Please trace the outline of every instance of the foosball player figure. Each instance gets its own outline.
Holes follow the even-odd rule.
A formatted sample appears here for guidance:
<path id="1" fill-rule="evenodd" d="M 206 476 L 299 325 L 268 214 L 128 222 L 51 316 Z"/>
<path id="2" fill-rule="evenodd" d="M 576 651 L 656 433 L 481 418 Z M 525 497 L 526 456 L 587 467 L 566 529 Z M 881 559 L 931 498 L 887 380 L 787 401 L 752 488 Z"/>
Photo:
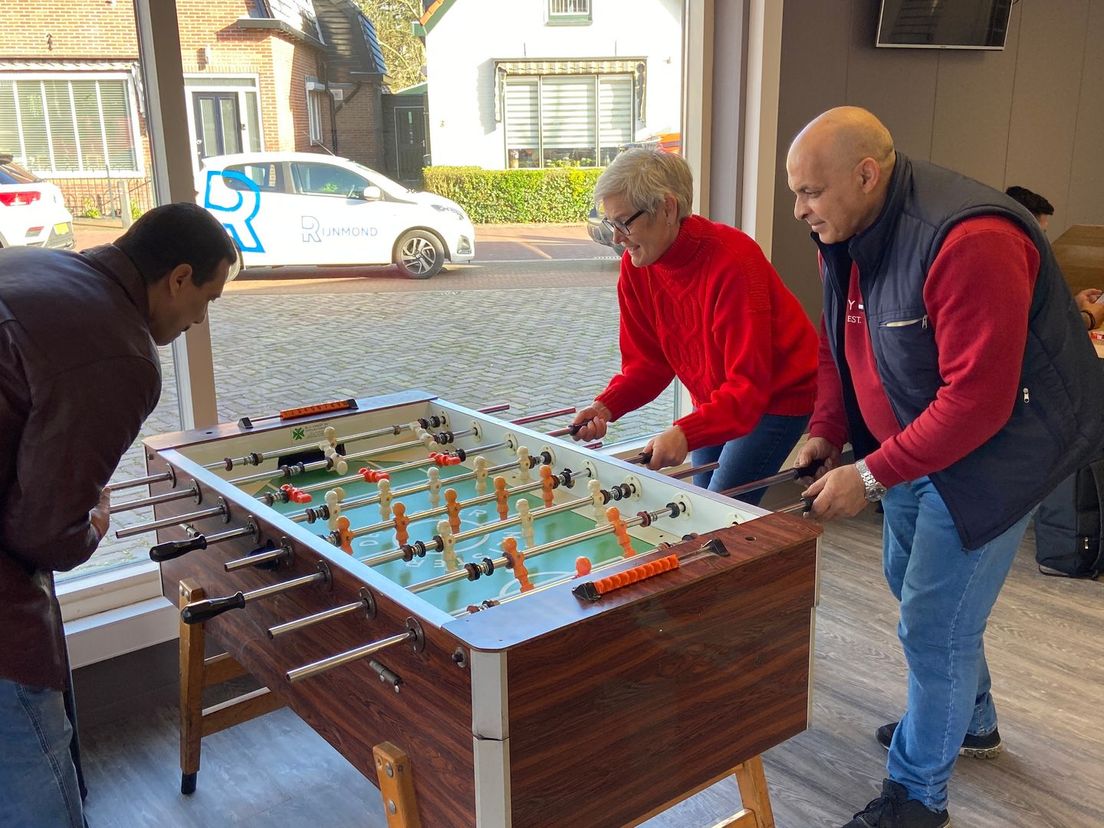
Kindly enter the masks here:
<path id="1" fill-rule="evenodd" d="M 395 531 L 396 545 L 401 546 L 405 545 L 409 539 L 408 527 L 411 519 L 405 515 L 406 508 L 404 503 L 397 501 L 393 505 L 393 520 Z"/>
<path id="2" fill-rule="evenodd" d="M 502 541 L 503 552 L 507 560 L 506 566 L 512 570 L 519 584 L 521 592 L 531 591 L 534 587 L 529 578 L 528 572 L 524 562 L 524 553 L 518 550 L 516 538 L 508 537 Z"/>
<path id="3" fill-rule="evenodd" d="M 437 525 L 437 532 L 441 539 L 442 549 L 442 557 L 447 571 L 452 572 L 459 569 L 459 560 L 456 552 L 455 543 L 455 538 L 450 525 L 448 521 L 440 521 Z"/>
<path id="4" fill-rule="evenodd" d="M 506 478 L 499 476 L 494 479 L 494 484 L 497 509 L 500 520 L 505 520 L 508 515 L 508 494 L 506 490 Z"/>
<path id="5" fill-rule="evenodd" d="M 619 509 L 614 506 L 610 506 L 606 511 L 606 515 L 609 522 L 614 528 L 614 532 L 618 542 L 623 550 L 624 557 L 632 557 L 635 553 L 631 544 L 631 539 L 628 534 L 627 527 L 621 516 Z"/>
<path id="6" fill-rule="evenodd" d="M 461 523 L 459 512 L 460 510 L 460 505 L 457 500 L 458 495 L 456 490 L 448 487 L 445 491 L 446 510 L 448 522 L 451 528 L 454 533 L 460 531 Z"/>

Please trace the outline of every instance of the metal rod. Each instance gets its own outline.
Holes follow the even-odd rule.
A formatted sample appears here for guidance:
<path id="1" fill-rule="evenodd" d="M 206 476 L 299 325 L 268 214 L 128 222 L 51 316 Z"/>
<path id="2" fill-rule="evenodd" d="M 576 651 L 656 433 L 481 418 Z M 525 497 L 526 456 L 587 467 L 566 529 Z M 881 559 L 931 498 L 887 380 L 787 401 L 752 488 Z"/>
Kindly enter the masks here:
<path id="1" fill-rule="evenodd" d="M 212 544 L 239 537 L 258 534 L 258 528 L 252 521 L 249 525 L 242 527 L 213 534 L 205 534 L 206 539 L 208 546 Z"/>
<path id="2" fill-rule="evenodd" d="M 236 458 L 229 458 L 204 464 L 204 468 L 212 469 L 219 468 L 226 468 L 228 460 L 231 468 L 236 465 L 259 465 L 258 458 L 260 462 L 279 456 L 302 451 L 304 446 L 300 444 L 266 452 L 256 452 Z M 346 444 L 380 436 L 396 436 L 406 430 L 413 430 L 414 423 L 406 423 L 379 428 L 338 438 L 336 442 Z"/>
<path id="3" fill-rule="evenodd" d="M 282 548 L 278 548 L 237 559 L 229 561 L 224 564 L 224 570 L 229 572 L 244 568 L 252 567 L 258 564 L 277 560 L 291 554 L 289 550 Z"/>
<path id="4" fill-rule="evenodd" d="M 787 482 L 795 479 L 795 469 L 788 469 L 767 477 L 740 485 L 724 491 L 720 492 L 723 496 L 733 498 L 741 494 L 770 486 L 782 482 Z"/>
<path id="5" fill-rule="evenodd" d="M 211 517 L 228 515 L 228 509 L 221 497 L 219 506 L 166 518 L 121 529 L 116 532 L 116 537 L 120 539 L 171 526 Z"/>
<path id="6" fill-rule="evenodd" d="M 350 537 L 355 538 L 393 527 L 395 519 L 391 519 L 359 528 L 350 532 Z M 446 505 L 425 510 L 406 516 L 411 523 L 447 513 L 448 507 Z M 458 503 L 458 508 L 462 509 L 490 502 L 497 499 L 497 492 L 490 492 Z M 534 481 L 506 490 L 507 495 L 519 494 L 542 487 L 542 481 Z"/>
<path id="7" fill-rule="evenodd" d="M 501 411 L 510 410 L 511 404 L 509 403 L 499 403 L 477 409 L 478 413 L 489 414 L 496 413 Z"/>
<path id="8" fill-rule="evenodd" d="M 570 545 L 615 531 L 614 524 L 606 524 L 577 534 L 538 545 L 523 551 L 525 560 Z M 416 594 L 437 586 L 468 578 L 467 570 L 462 568 L 406 588 Z M 626 528 L 643 524 L 643 518 L 638 515 L 623 521 Z M 495 569 L 506 564 L 508 559 L 504 556 L 492 560 Z M 653 520 L 670 512 L 664 508 L 649 513 Z"/>
<path id="9" fill-rule="evenodd" d="M 174 479 L 174 475 L 171 471 L 139 478 L 108 485 L 106 488 L 113 492 L 125 489 Z"/>
<path id="10" fill-rule="evenodd" d="M 336 607 L 268 628 L 268 636 L 272 638 L 330 619 L 342 616 L 365 608 L 365 602 L 361 600 L 356 602 Z"/>
<path id="11" fill-rule="evenodd" d="M 244 600 L 248 602 L 284 592 L 298 587 L 319 581 L 324 581 L 328 577 L 325 570 L 308 575 L 302 576 L 269 586 L 243 593 Z"/>
<path id="12" fill-rule="evenodd" d="M 701 473 L 710 472 L 715 470 L 720 467 L 718 462 L 714 462 L 703 465 L 691 467 L 686 469 L 669 474 L 669 476 L 678 479 L 684 479 Z"/>
<path id="13" fill-rule="evenodd" d="M 402 633 L 317 661 L 289 671 L 285 674 L 285 678 L 291 683 L 295 683 L 301 680 L 391 647 L 416 638 L 416 634 L 412 629 Z"/>
<path id="14" fill-rule="evenodd" d="M 188 489 L 176 490 L 140 499 L 117 504 L 113 503 L 110 507 L 109 513 L 114 514 L 125 511 L 174 501 L 191 497 L 199 501 L 199 490 L 193 487 Z"/>
<path id="15" fill-rule="evenodd" d="M 570 407 L 527 416 L 511 420 L 511 424 L 524 424 L 574 413 L 578 410 L 574 407 Z"/>

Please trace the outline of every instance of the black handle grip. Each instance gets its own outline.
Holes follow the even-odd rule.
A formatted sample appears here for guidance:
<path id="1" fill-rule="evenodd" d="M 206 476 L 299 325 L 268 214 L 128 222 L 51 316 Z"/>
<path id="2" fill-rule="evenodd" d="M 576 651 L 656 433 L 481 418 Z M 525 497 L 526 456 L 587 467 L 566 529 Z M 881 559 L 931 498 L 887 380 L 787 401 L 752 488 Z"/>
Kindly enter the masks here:
<path id="1" fill-rule="evenodd" d="M 642 465 L 647 465 L 652 459 L 652 451 L 643 451 L 635 457 L 628 459 L 630 463 Z"/>
<path id="2" fill-rule="evenodd" d="M 183 541 L 170 541 L 155 545 L 150 549 L 149 556 L 154 562 L 162 562 L 176 558 L 194 550 L 207 548 L 207 538 L 202 534 Z"/>
<path id="3" fill-rule="evenodd" d="M 806 477 L 815 478 L 816 475 L 825 464 L 825 459 L 816 459 L 803 466 L 794 466 L 792 470 L 793 474 L 795 480 Z"/>
<path id="4" fill-rule="evenodd" d="M 804 497 L 801 499 L 802 505 L 802 514 L 808 514 L 812 512 L 814 502 L 814 498 L 810 497 Z"/>
<path id="5" fill-rule="evenodd" d="M 246 602 L 243 593 L 239 591 L 235 594 L 230 596 L 199 601 L 188 604 L 181 610 L 181 618 L 183 622 L 190 625 L 207 621 L 228 610 L 244 608 Z"/>

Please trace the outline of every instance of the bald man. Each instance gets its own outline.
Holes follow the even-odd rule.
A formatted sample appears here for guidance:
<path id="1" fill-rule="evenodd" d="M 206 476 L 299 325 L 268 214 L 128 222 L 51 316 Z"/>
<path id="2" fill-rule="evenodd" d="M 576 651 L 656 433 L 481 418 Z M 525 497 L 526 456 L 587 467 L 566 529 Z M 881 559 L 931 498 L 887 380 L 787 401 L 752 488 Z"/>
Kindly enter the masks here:
<path id="1" fill-rule="evenodd" d="M 876 738 L 889 752 L 882 794 L 846 824 L 851 828 L 939 828 L 949 824 L 946 789 L 958 754 L 992 758 L 1002 747 L 981 637 L 1031 514 L 1041 499 L 1104 441 L 1104 382 L 1068 289 L 1040 226 L 1023 207 L 998 190 L 896 151 L 888 129 L 868 110 L 842 106 L 819 115 L 797 135 L 787 157 L 788 185 L 795 195 L 795 217 L 808 224 L 818 251 L 824 294 L 817 404 L 797 465 L 824 459 L 828 470 L 808 488 L 814 518 L 825 520 L 856 515 L 868 502 L 881 500 L 884 507 L 883 565 L 890 590 L 900 603 L 899 635 L 909 668 L 907 707 L 900 720 L 877 729 Z M 843 465 L 840 451 L 849 442 L 857 461 Z"/>

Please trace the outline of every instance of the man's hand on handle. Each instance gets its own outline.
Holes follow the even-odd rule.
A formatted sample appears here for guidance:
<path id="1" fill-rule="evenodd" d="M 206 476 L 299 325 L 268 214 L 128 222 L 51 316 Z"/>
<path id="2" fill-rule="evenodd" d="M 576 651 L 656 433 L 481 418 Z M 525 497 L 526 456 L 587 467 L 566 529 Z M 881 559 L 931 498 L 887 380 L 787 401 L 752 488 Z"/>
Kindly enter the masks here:
<path id="1" fill-rule="evenodd" d="M 812 500 L 813 504 L 808 516 L 821 521 L 854 516 L 866 506 L 865 487 L 854 465 L 841 465 L 841 450 L 823 437 L 812 437 L 804 444 L 798 453 L 795 465 L 801 467 L 823 460 L 823 464 L 814 481 L 801 495 Z"/>
<path id="2" fill-rule="evenodd" d="M 106 537 L 110 524 L 110 489 L 104 488 L 101 492 L 99 501 L 95 507 L 90 511 L 89 516 L 90 522 L 99 535 L 101 540 Z"/>

